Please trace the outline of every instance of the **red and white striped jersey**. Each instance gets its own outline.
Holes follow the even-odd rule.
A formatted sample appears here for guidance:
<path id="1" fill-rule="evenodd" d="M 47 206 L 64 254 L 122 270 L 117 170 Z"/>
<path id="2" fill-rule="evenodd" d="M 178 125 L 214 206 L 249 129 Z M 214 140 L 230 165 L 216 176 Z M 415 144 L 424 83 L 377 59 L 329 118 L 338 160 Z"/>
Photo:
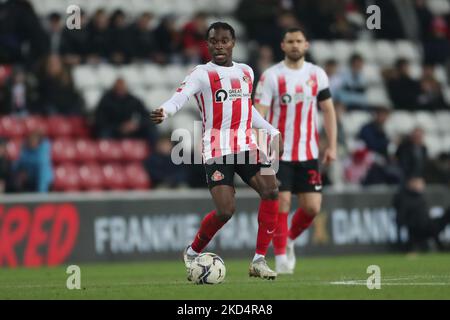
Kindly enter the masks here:
<path id="1" fill-rule="evenodd" d="M 224 67 L 210 62 L 203 65 L 198 65 L 185 79 L 177 90 L 178 93 L 183 93 L 187 96 L 195 96 L 202 118 L 203 146 L 203 156 L 206 160 L 234 153 L 257 149 L 256 141 L 252 134 L 252 101 L 251 97 L 253 86 L 254 74 L 252 68 L 245 64 L 233 62 L 232 67 Z"/>
<path id="2" fill-rule="evenodd" d="M 324 70 L 318 66 L 305 61 L 300 69 L 292 69 L 287 67 L 283 61 L 266 70 L 261 77 L 256 90 L 255 102 L 262 105 L 270 106 L 266 119 L 281 132 L 284 143 L 284 152 L 281 158 L 284 161 L 305 161 L 319 158 L 318 114 L 318 96 L 321 91 L 329 87 L 328 78 Z"/>

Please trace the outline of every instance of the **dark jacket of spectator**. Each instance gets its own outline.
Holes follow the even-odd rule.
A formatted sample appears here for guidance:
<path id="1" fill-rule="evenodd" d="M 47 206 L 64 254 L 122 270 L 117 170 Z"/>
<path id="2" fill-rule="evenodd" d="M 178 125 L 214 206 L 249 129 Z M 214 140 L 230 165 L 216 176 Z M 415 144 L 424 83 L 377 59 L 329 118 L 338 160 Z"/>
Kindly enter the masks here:
<path id="1" fill-rule="evenodd" d="M 67 69 L 65 69 L 59 56 L 53 55 L 48 58 L 45 71 L 40 77 L 39 82 L 40 105 L 36 112 L 43 114 L 80 115 L 84 113 L 84 101 L 74 87 L 72 81 L 72 79 Z"/>
<path id="2" fill-rule="evenodd" d="M 377 110 L 376 113 L 375 119 L 362 127 L 357 137 L 362 140 L 366 145 L 368 149 L 377 153 L 387 158 L 388 156 L 388 151 L 389 139 L 387 135 L 384 130 L 384 123 L 386 119 L 388 111 L 386 110 Z"/>
<path id="3" fill-rule="evenodd" d="M 387 86 L 389 95 L 394 104 L 395 109 L 414 110 L 417 108 L 417 102 L 418 94 L 420 87 L 419 83 L 410 76 L 409 66 L 409 62 L 404 59 L 400 59 L 396 64 L 395 74 L 392 79 L 388 80 Z"/>
<path id="4" fill-rule="evenodd" d="M 157 135 L 155 126 L 149 120 L 149 113 L 141 101 L 137 98 L 129 93 L 124 80 L 120 78 L 115 82 L 113 89 L 107 92 L 101 99 L 95 113 L 95 124 L 97 131 L 97 135 L 102 138 L 113 138 L 117 139 L 126 138 L 139 138 L 148 140 L 153 148 Z"/>
<path id="5" fill-rule="evenodd" d="M 427 239 L 435 239 L 437 246 L 442 246 L 439 240 L 438 235 L 446 226 L 450 221 L 450 210 L 447 210 L 441 218 L 432 219 L 429 214 L 429 205 L 423 194 L 424 184 L 420 178 L 412 178 L 399 191 L 394 197 L 393 204 L 397 212 L 397 223 L 399 227 L 404 226 L 407 228 L 409 237 L 409 249 L 422 251 L 428 249 Z"/>
<path id="6" fill-rule="evenodd" d="M 415 129 L 411 135 L 400 144 L 396 152 L 396 156 L 398 161 L 399 167 L 402 169 L 404 177 L 407 179 L 410 177 L 424 177 L 428 159 L 427 150 L 426 146 L 423 143 L 423 131 L 420 129 Z"/>

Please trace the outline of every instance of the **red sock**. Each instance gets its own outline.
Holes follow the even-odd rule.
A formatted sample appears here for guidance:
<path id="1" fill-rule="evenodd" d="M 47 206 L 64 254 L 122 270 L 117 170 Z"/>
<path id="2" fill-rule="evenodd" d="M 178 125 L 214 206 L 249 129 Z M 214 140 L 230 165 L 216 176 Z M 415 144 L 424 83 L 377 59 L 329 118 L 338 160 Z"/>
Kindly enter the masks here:
<path id="1" fill-rule="evenodd" d="M 286 253 L 286 248 L 288 232 L 288 212 L 278 212 L 277 226 L 276 230 L 274 234 L 273 241 L 274 251 L 275 255 L 281 255 Z"/>
<path id="2" fill-rule="evenodd" d="M 289 237 L 291 240 L 295 240 L 300 234 L 310 226 L 314 218 L 314 216 L 312 216 L 307 213 L 303 209 L 299 208 L 295 213 L 292 219 L 291 226 L 289 232 Z"/>
<path id="3" fill-rule="evenodd" d="M 201 223 L 200 228 L 196 235 L 194 240 L 191 245 L 191 247 L 195 252 L 200 253 L 207 245 L 213 237 L 218 230 L 227 222 L 222 221 L 216 217 L 216 210 L 213 210 L 205 216 Z"/>
<path id="4" fill-rule="evenodd" d="M 279 203 L 278 200 L 261 200 L 258 217 L 258 230 L 256 246 L 256 254 L 265 255 L 274 235 L 276 229 Z"/>

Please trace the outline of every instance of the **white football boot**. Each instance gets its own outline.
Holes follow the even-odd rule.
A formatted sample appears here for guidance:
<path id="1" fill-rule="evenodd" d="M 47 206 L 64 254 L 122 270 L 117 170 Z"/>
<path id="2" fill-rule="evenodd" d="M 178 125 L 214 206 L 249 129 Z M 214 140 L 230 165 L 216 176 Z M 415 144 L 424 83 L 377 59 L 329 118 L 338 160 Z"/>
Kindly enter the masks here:
<path id="1" fill-rule="evenodd" d="M 249 276 L 252 277 L 260 277 L 260 278 L 273 280 L 277 278 L 277 273 L 269 268 L 266 261 L 264 257 L 261 257 L 254 261 L 250 264 L 249 271 Z"/>

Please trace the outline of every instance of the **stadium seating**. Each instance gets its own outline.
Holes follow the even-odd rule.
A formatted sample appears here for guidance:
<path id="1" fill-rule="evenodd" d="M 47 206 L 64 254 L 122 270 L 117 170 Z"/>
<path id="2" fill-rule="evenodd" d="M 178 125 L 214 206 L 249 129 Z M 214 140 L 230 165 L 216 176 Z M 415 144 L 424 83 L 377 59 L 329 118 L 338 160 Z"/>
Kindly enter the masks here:
<path id="1" fill-rule="evenodd" d="M 115 190 L 123 190 L 127 188 L 127 178 L 124 170 L 122 166 L 118 164 L 106 164 L 102 166 L 103 184 L 106 189 Z"/>
<path id="2" fill-rule="evenodd" d="M 57 163 L 64 162 L 69 162 L 67 161 L 74 162 L 77 158 L 77 150 L 73 139 L 61 137 L 63 138 L 58 138 L 52 142 L 52 160 Z"/>
<path id="3" fill-rule="evenodd" d="M 76 165 L 69 163 L 64 163 L 55 167 L 54 174 L 53 190 L 58 191 L 79 191 L 81 188 L 81 180 L 78 168 Z"/>
<path id="4" fill-rule="evenodd" d="M 101 191 L 104 187 L 104 181 L 103 176 L 102 169 L 100 165 L 96 163 L 88 163 L 80 166 L 78 170 L 80 178 L 80 185 L 83 190 L 90 191 Z"/>
<path id="5" fill-rule="evenodd" d="M 133 163 L 125 166 L 125 173 L 127 180 L 128 186 L 130 189 L 141 190 L 145 190 L 151 187 L 151 182 L 149 177 L 147 173 L 143 167 L 142 164 L 138 163 Z"/>
<path id="6" fill-rule="evenodd" d="M 9 138 L 18 138 L 23 137 L 26 132 L 26 128 L 21 118 L 19 118 L 12 116 L 5 116 L 0 119 L 0 136 L 3 136 Z"/>

